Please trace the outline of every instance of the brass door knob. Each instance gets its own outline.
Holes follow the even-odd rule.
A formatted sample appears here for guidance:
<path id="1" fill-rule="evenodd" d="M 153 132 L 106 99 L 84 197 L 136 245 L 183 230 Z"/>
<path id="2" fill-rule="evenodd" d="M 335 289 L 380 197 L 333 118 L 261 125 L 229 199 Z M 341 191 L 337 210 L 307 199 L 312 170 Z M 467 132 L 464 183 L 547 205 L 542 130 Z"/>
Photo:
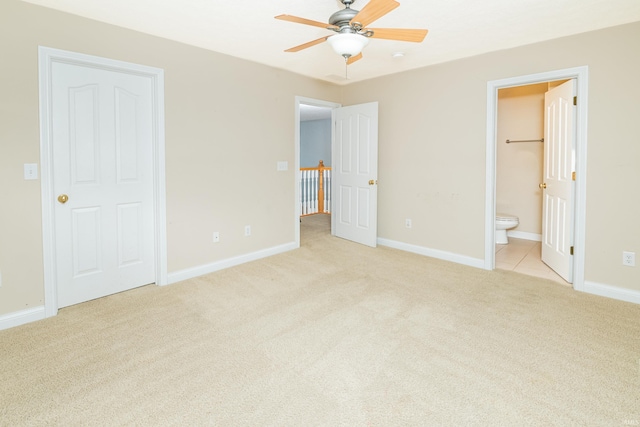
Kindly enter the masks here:
<path id="1" fill-rule="evenodd" d="M 539 188 L 542 189 L 546 189 L 547 186 L 546 183 L 541 183 L 540 185 L 539 183 Z"/>
<path id="2" fill-rule="evenodd" d="M 68 200 L 69 199 L 68 195 L 64 194 L 62 194 L 58 196 L 57 200 L 62 204 L 66 203 Z"/>
<path id="3" fill-rule="evenodd" d="M 371 185 L 377 184 L 377 181 L 371 180 L 369 180 L 368 184 Z"/>

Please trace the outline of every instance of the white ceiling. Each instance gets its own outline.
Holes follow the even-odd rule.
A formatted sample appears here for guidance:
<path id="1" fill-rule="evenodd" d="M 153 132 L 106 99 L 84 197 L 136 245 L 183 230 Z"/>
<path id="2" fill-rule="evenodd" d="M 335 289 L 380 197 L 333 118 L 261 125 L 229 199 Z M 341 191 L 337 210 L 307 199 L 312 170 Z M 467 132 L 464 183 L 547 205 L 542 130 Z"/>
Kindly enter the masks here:
<path id="1" fill-rule="evenodd" d="M 372 39 L 363 52 L 364 58 L 350 66 L 346 80 L 344 60 L 332 51 L 327 42 L 296 53 L 285 53 L 285 49 L 334 33 L 325 29 L 273 19 L 283 13 L 326 23 L 331 14 L 344 6 L 337 0 L 23 0 L 28 2 L 64 11 L 275 67 L 338 84 L 345 84 L 465 57 L 640 20 L 640 0 L 399 0 L 401 6 L 372 24 L 371 28 L 427 28 L 430 32 L 421 44 Z M 370 0 L 356 0 L 352 7 L 360 11 Z M 395 52 L 404 52 L 403 58 L 393 58 Z"/>

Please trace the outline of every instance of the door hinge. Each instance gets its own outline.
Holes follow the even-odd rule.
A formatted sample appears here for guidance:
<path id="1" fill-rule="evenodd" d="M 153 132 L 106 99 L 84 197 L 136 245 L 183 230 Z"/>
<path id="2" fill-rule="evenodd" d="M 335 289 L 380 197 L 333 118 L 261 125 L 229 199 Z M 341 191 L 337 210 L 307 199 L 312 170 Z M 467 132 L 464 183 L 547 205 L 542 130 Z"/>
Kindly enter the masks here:
<path id="1" fill-rule="evenodd" d="M 573 99 L 573 105 L 576 106 L 577 106 L 577 96 L 574 96 Z"/>
<path id="2" fill-rule="evenodd" d="M 572 173 L 572 180 L 575 181 L 576 179 L 576 173 L 574 170 Z"/>
<path id="3" fill-rule="evenodd" d="M 574 253 L 574 246 L 571 246 L 570 249 L 570 255 L 573 255 Z"/>

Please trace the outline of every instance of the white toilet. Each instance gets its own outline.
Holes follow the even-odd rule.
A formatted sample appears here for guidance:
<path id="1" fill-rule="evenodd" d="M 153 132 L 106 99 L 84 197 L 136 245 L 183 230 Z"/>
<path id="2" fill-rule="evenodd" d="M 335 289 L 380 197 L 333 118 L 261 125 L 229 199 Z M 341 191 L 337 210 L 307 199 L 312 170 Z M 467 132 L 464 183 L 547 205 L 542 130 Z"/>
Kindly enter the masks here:
<path id="1" fill-rule="evenodd" d="M 495 244 L 508 244 L 507 230 L 518 226 L 519 222 L 519 218 L 517 216 L 501 213 L 497 213 L 495 221 Z"/>

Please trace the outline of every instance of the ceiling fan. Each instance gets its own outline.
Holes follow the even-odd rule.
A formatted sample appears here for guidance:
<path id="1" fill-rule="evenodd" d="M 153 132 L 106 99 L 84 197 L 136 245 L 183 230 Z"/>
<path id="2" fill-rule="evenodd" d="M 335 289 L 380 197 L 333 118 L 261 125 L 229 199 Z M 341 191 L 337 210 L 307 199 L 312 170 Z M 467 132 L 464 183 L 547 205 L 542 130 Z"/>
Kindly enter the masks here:
<path id="1" fill-rule="evenodd" d="M 427 34 L 428 30 L 422 29 L 367 28 L 368 25 L 401 5 L 395 0 L 372 0 L 360 11 L 350 8 L 355 0 L 339 0 L 345 5 L 345 9 L 340 10 L 332 14 L 327 23 L 307 19 L 285 14 L 276 16 L 277 19 L 324 28 L 334 31 L 336 34 L 326 36 L 285 50 L 285 52 L 296 52 L 327 41 L 337 53 L 345 58 L 346 63 L 350 64 L 362 58 L 362 49 L 368 44 L 369 38 L 374 38 L 422 43 Z"/>

